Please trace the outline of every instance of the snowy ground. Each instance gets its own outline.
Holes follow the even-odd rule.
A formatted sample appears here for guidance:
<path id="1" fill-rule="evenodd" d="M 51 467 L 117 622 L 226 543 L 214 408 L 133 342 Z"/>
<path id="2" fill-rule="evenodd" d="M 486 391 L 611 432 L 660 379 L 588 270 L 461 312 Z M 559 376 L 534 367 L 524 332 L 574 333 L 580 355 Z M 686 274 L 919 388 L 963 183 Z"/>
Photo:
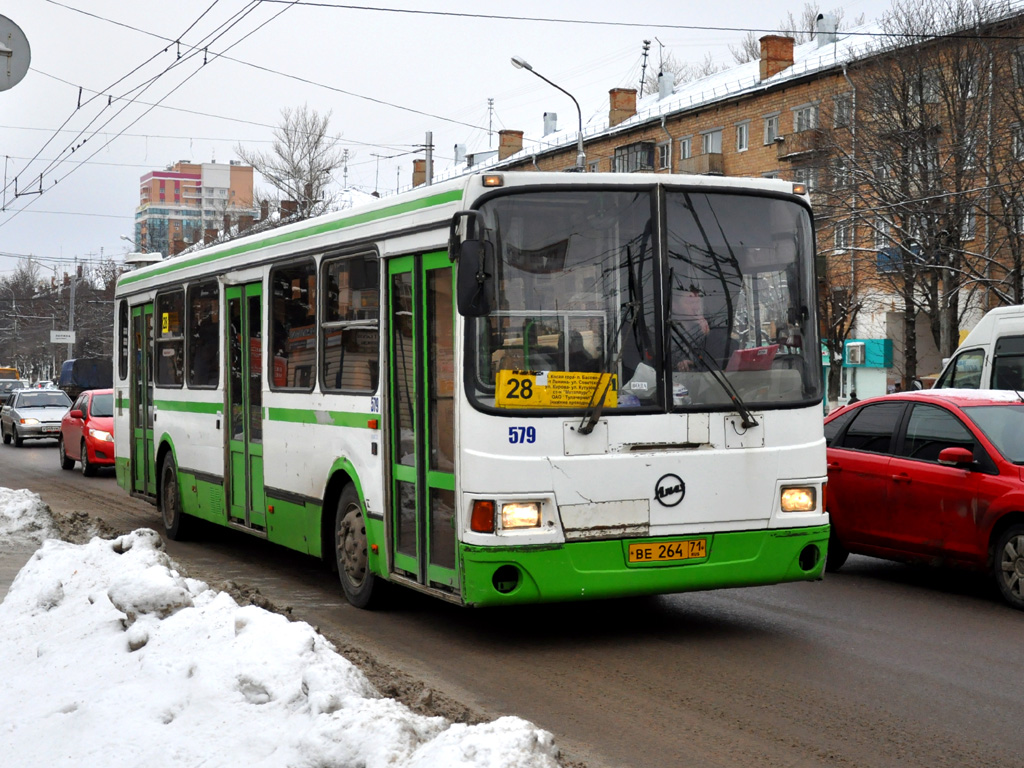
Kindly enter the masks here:
<path id="1" fill-rule="evenodd" d="M 41 545 L 13 582 L 0 607 L 0 760 L 4 768 L 78 766 L 244 767 L 345 768 L 556 768 L 558 761 L 552 735 L 515 716 L 471 726 L 416 714 L 400 703 L 377 694 L 362 673 L 309 625 L 251 605 L 241 606 L 230 596 L 180 574 L 153 530 L 143 529 L 111 539 L 94 538 L 84 545 L 60 541 L 48 508 L 32 492 L 0 488 L 0 551 Z"/>

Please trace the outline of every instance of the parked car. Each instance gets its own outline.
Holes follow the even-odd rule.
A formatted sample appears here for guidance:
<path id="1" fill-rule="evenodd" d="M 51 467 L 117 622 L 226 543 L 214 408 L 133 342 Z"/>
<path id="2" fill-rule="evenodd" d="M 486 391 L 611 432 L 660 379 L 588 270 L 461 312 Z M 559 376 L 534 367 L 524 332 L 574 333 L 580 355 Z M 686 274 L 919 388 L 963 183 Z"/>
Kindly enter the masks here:
<path id="1" fill-rule="evenodd" d="M 20 389 L 24 388 L 24 382 L 18 379 L 0 379 L 0 408 L 9 401 L 13 392 Z"/>
<path id="2" fill-rule="evenodd" d="M 14 392 L 10 400 L 0 411 L 0 432 L 2 432 L 4 444 L 10 444 L 12 440 L 16 446 L 21 446 L 26 439 L 54 439 L 59 436 L 61 419 L 71 404 L 71 400 L 61 391 L 22 389 Z"/>
<path id="3" fill-rule="evenodd" d="M 32 383 L 30 388 L 35 389 L 57 389 L 56 385 L 53 381 L 49 380 L 37 380 Z"/>
<path id="4" fill-rule="evenodd" d="M 80 462 L 83 475 L 94 476 L 100 466 L 114 466 L 113 419 L 113 389 L 88 390 L 81 394 L 61 420 L 58 440 L 60 466 L 67 471 L 73 469 L 76 461 Z"/>
<path id="5" fill-rule="evenodd" d="M 894 560 L 953 566 L 990 572 L 1006 602 L 1024 611 L 1024 398 L 1011 391 L 946 389 L 893 394 L 861 401 L 831 414 L 825 420 L 828 475 L 827 505 L 832 527 L 826 570 L 837 571 L 851 552 Z"/>

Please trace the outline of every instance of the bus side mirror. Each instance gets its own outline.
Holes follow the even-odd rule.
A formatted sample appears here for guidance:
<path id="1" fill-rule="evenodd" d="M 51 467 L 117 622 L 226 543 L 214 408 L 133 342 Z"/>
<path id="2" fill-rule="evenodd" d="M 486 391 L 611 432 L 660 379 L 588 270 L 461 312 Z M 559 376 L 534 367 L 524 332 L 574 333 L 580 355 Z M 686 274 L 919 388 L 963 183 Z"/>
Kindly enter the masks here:
<path id="1" fill-rule="evenodd" d="M 489 296 L 492 274 L 489 270 L 493 261 L 493 246 L 490 242 L 475 240 L 467 240 L 461 243 L 457 277 L 457 296 L 459 313 L 466 317 L 482 317 L 490 314 Z"/>

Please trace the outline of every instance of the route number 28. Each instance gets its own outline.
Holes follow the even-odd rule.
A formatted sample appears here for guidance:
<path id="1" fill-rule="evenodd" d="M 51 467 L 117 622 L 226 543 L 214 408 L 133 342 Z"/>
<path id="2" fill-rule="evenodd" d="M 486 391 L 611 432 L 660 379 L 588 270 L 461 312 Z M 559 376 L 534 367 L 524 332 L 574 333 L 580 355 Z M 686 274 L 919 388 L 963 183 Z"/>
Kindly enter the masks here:
<path id="1" fill-rule="evenodd" d="M 517 427 L 509 427 L 509 444 L 531 443 L 535 443 L 536 439 L 536 432 L 535 427 L 531 426 L 525 427 L 521 426 Z"/>
<path id="2" fill-rule="evenodd" d="M 533 396 L 533 379 L 525 377 L 521 379 L 512 377 L 508 379 L 509 389 L 505 396 L 508 399 L 513 399 L 530 400 Z"/>

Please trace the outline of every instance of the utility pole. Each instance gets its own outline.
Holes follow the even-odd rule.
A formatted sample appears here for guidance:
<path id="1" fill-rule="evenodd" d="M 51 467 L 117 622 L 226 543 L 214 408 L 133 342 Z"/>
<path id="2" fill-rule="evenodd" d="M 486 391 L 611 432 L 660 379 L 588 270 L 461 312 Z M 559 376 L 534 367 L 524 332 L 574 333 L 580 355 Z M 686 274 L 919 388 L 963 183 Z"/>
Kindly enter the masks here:
<path id="1" fill-rule="evenodd" d="M 346 190 L 348 187 L 347 179 L 348 173 L 348 169 L 347 165 L 349 156 L 349 150 L 344 148 L 342 159 L 344 187 Z"/>
<path id="2" fill-rule="evenodd" d="M 74 269 L 72 273 L 70 288 L 69 315 L 68 330 L 74 333 L 75 296 L 77 277 L 77 257 L 76 255 Z M 72 359 L 73 355 L 73 342 L 69 342 L 67 346 L 67 352 L 66 359 Z"/>
<path id="3" fill-rule="evenodd" d="M 642 65 L 639 92 L 641 98 L 644 94 L 644 87 L 645 83 L 647 62 L 651 41 L 649 40 L 643 40 Z"/>

